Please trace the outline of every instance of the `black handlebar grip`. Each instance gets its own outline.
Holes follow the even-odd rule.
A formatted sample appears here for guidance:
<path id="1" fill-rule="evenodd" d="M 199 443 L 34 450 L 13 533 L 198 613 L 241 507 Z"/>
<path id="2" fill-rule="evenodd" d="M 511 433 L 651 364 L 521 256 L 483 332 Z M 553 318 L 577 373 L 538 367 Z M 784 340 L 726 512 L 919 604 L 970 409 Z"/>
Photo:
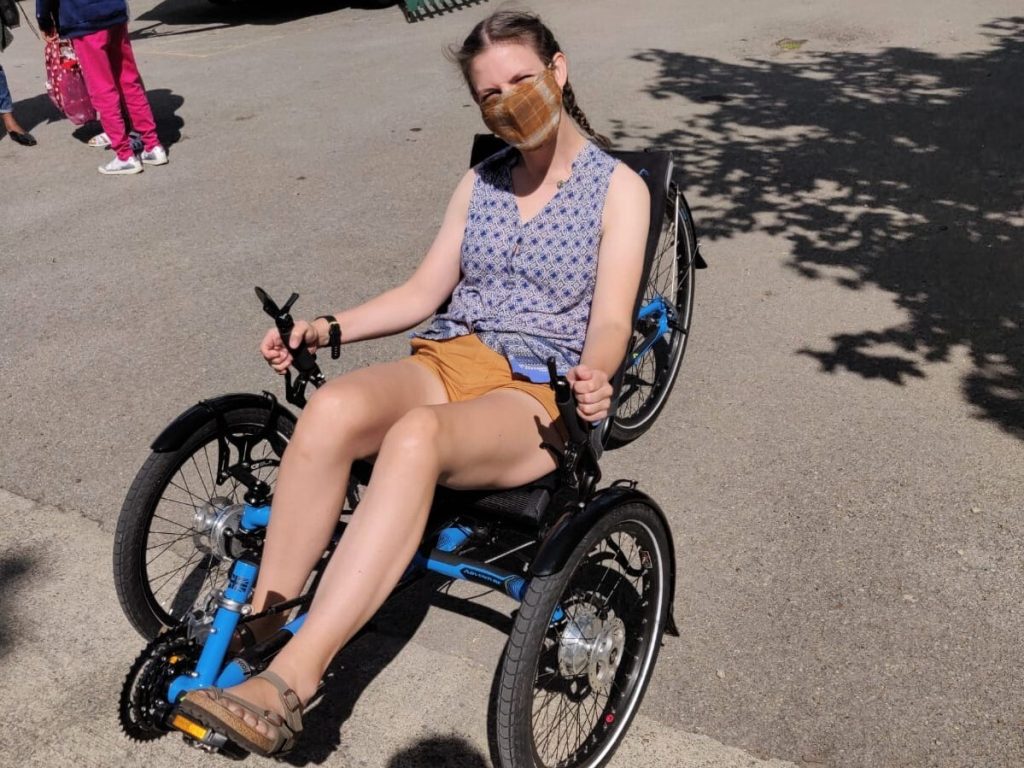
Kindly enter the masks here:
<path id="1" fill-rule="evenodd" d="M 292 364 L 301 374 L 312 374 L 320 371 L 315 357 L 309 350 L 304 340 L 300 340 L 296 348 L 290 345 L 291 334 L 295 324 L 288 316 L 284 322 L 279 319 L 278 328 L 285 346 L 292 355 Z"/>
<path id="2" fill-rule="evenodd" d="M 293 364 L 300 373 L 307 374 L 311 374 L 320 370 L 315 357 L 308 349 L 304 342 L 300 342 L 299 346 L 295 348 L 288 347 L 293 359 Z"/>
<path id="3" fill-rule="evenodd" d="M 551 385 L 555 395 L 555 401 L 562 421 L 572 442 L 583 443 L 587 441 L 590 428 L 589 424 L 585 426 L 583 421 L 579 417 L 577 411 L 577 402 L 570 383 L 566 377 L 557 374 L 554 358 L 549 358 L 547 362 L 549 370 Z"/>
<path id="4" fill-rule="evenodd" d="M 290 343 L 292 332 L 294 328 L 294 321 L 288 313 L 276 316 L 275 321 L 283 343 L 292 355 L 292 363 L 299 372 L 305 374 L 312 374 L 320 370 L 314 355 L 309 352 L 304 340 L 300 340 L 298 346 L 293 348 Z"/>

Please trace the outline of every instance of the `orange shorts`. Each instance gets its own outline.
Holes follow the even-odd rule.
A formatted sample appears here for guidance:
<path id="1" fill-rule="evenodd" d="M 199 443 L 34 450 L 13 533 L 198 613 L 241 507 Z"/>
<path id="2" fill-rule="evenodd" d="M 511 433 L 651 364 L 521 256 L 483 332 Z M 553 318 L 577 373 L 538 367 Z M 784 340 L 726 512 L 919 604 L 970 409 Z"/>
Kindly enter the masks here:
<path id="1" fill-rule="evenodd" d="M 498 389 L 512 389 L 521 391 L 531 396 L 543 406 L 554 422 L 558 420 L 559 414 L 553 391 L 547 383 L 535 383 L 513 374 L 506 358 L 486 345 L 474 334 L 439 341 L 417 338 L 411 339 L 412 359 L 435 372 L 442 382 L 450 402 L 458 402 L 472 399 Z"/>

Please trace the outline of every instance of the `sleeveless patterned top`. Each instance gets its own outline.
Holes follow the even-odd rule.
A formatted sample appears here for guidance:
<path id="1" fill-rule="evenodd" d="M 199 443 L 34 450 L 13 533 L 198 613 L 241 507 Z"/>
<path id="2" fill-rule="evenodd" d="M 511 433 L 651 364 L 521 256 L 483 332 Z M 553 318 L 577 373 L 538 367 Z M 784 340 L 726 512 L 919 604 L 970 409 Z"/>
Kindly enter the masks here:
<path id="1" fill-rule="evenodd" d="M 618 162 L 589 141 L 574 159 L 570 178 L 535 216 L 523 223 L 512 188 L 511 169 L 519 154 L 509 147 L 478 164 L 461 251 L 461 278 L 447 306 L 437 313 L 428 329 L 412 335 L 440 341 L 474 333 L 489 347 L 506 357 L 513 372 L 536 382 L 549 381 L 546 360 L 553 355 L 561 375 L 580 362 L 594 292 L 604 203 L 611 174 Z"/>

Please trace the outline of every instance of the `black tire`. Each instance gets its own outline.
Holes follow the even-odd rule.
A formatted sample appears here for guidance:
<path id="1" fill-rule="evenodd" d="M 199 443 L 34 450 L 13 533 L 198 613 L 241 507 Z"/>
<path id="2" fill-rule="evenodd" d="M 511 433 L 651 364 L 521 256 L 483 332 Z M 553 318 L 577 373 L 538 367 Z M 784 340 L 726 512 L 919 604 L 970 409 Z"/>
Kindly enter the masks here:
<path id="1" fill-rule="evenodd" d="M 645 504 L 627 503 L 608 512 L 582 540 L 561 572 L 532 580 L 513 624 L 500 673 L 495 710 L 495 740 L 501 768 L 596 768 L 606 763 L 615 752 L 640 704 L 654 668 L 670 608 L 671 581 L 668 533 L 659 515 Z M 559 606 L 564 616 L 552 620 Z"/>
<path id="2" fill-rule="evenodd" d="M 137 474 L 123 504 L 116 528 L 113 561 L 115 586 L 123 612 L 140 634 L 152 640 L 163 628 L 173 626 L 194 609 L 204 608 L 210 595 L 225 584 L 231 560 L 200 549 L 196 541 L 195 510 L 215 498 L 240 505 L 247 490 L 232 478 L 217 485 L 218 435 L 235 437 L 237 442 L 228 441 L 231 464 L 237 462 L 241 446 L 247 446 L 250 458 L 257 462 L 251 472 L 273 488 L 280 457 L 294 430 L 294 416 L 280 408 L 273 417 L 270 408 L 249 407 L 223 411 L 223 429 L 213 413 L 177 450 L 164 453 L 152 452 Z M 270 423 L 269 432 L 262 431 Z"/>
<path id="3" fill-rule="evenodd" d="M 666 403 L 677 378 L 689 337 L 693 308 L 697 246 L 691 215 L 683 195 L 672 185 L 668 200 L 662 233 L 651 267 L 641 306 L 648 306 L 657 296 L 661 296 L 669 307 L 669 329 L 626 370 L 620 390 L 619 403 L 609 438 L 609 448 L 619 447 L 634 440 L 648 430 Z M 634 349 L 640 349 L 645 337 L 657 323 L 653 320 L 639 321 L 634 331 Z"/>

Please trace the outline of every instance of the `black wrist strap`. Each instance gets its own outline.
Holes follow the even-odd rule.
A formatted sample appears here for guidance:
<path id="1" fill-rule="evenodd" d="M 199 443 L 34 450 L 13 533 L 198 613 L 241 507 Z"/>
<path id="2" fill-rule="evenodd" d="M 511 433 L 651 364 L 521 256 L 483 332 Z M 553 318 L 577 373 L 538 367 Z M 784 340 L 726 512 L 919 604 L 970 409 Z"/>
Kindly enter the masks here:
<path id="1" fill-rule="evenodd" d="M 331 359 L 338 359 L 340 356 L 340 350 L 342 337 L 339 323 L 333 315 L 321 315 L 315 319 L 323 319 L 327 320 L 329 324 L 328 343 L 331 353 Z"/>

